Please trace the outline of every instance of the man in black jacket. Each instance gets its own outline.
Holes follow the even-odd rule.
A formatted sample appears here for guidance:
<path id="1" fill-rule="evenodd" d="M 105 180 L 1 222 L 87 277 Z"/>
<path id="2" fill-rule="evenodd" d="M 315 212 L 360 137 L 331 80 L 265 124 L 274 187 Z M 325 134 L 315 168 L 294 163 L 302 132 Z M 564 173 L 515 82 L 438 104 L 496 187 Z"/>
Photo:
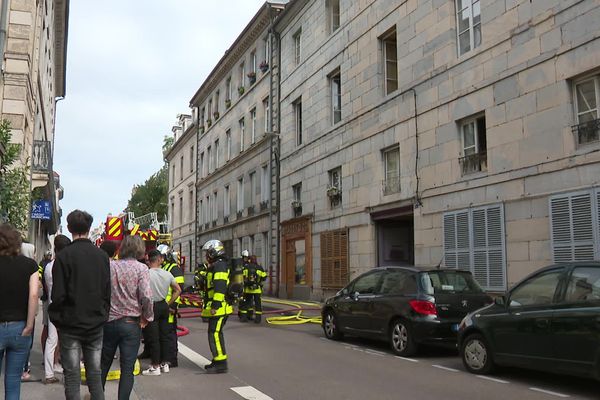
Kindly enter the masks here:
<path id="1" fill-rule="evenodd" d="M 79 349 L 82 349 L 86 373 L 86 380 L 92 400 L 104 400 L 100 364 L 104 324 L 108 319 L 111 295 L 109 258 L 105 252 L 94 246 L 88 237 L 93 220 L 92 216 L 85 211 L 75 210 L 67 216 L 67 227 L 74 241 L 57 255 L 52 272 L 53 284 L 51 296 L 52 302 L 49 308 L 50 319 L 57 327 L 59 334 L 60 350 L 64 373 L 65 396 L 67 400 L 80 399 L 80 368 Z"/>

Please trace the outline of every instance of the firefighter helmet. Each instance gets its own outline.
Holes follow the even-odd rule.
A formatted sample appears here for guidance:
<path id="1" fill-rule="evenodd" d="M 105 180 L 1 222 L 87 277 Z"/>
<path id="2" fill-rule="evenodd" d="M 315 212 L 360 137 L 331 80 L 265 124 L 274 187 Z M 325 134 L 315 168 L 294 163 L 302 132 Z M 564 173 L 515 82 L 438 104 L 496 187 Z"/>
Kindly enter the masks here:
<path id="1" fill-rule="evenodd" d="M 216 259 L 225 255 L 225 250 L 222 242 L 218 240 L 209 240 L 203 245 L 202 250 L 206 252 L 207 258 L 212 260 Z"/>
<path id="2" fill-rule="evenodd" d="M 249 257 L 249 251 L 247 250 L 243 250 L 241 254 L 243 258 L 244 257 Z"/>
<path id="3" fill-rule="evenodd" d="M 163 256 L 165 256 L 170 253 L 170 249 L 169 249 L 168 245 L 164 244 L 162 244 L 158 246 L 157 249 Z"/>

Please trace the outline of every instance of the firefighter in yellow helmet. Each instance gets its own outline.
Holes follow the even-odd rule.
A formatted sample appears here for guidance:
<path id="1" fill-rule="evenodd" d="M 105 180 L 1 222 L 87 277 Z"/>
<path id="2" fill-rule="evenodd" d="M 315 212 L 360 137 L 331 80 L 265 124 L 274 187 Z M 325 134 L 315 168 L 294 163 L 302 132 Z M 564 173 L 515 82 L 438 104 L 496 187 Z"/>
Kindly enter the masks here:
<path id="1" fill-rule="evenodd" d="M 206 373 L 212 374 L 228 372 L 227 357 L 224 340 L 223 329 L 228 317 L 234 309 L 228 300 L 228 288 L 230 281 L 230 274 L 229 263 L 225 253 L 223 244 L 218 240 L 210 240 L 204 244 L 203 249 L 208 265 L 206 277 L 207 299 L 202 312 L 202 317 L 208 318 L 208 340 L 213 359 L 211 363 L 205 366 Z"/>

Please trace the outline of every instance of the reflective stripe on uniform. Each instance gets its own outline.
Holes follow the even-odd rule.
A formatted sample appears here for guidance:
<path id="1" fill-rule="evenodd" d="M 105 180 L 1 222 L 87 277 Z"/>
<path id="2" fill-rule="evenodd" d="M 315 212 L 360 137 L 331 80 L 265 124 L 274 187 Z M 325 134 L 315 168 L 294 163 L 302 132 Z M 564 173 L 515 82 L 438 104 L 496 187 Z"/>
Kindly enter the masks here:
<path id="1" fill-rule="evenodd" d="M 214 361 L 222 361 L 227 359 L 227 355 L 225 354 L 224 353 L 222 345 L 219 336 L 220 333 L 222 328 L 224 317 L 219 317 L 214 334 L 213 335 L 217 352 L 217 354 L 214 358 Z"/>
<path id="2" fill-rule="evenodd" d="M 223 280 L 227 281 L 229 276 L 228 272 L 216 272 L 218 273 L 214 273 L 213 280 Z"/>
<path id="3" fill-rule="evenodd" d="M 214 302 L 215 301 L 222 302 L 225 300 L 225 295 L 222 293 L 215 293 L 213 297 Z"/>

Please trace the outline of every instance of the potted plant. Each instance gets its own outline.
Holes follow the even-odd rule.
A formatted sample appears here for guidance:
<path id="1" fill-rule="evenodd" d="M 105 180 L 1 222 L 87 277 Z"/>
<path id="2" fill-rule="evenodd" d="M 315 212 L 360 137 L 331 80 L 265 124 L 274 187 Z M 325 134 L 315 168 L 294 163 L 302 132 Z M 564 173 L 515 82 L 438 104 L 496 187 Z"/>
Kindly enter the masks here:
<path id="1" fill-rule="evenodd" d="M 211 127 L 212 123 L 212 120 L 211 119 L 207 119 L 206 121 L 207 127 Z"/>
<path id="2" fill-rule="evenodd" d="M 329 186 L 327 189 L 327 195 L 330 199 L 334 199 L 340 196 L 340 189 L 336 186 Z"/>
<path id="3" fill-rule="evenodd" d="M 215 111 L 213 114 L 213 116 L 215 120 L 215 121 L 219 119 L 220 115 L 218 111 Z"/>
<path id="4" fill-rule="evenodd" d="M 300 209 L 302 205 L 300 201 L 298 200 L 293 200 L 291 203 L 292 208 L 295 210 L 296 210 Z"/>
<path id="5" fill-rule="evenodd" d="M 245 90 L 244 86 L 240 86 L 239 88 L 238 86 L 238 92 L 240 96 L 244 94 Z"/>
<path id="6" fill-rule="evenodd" d="M 226 99 L 225 101 L 225 105 L 228 110 L 231 106 L 231 99 Z"/>
<path id="7" fill-rule="evenodd" d="M 200 126 L 200 134 L 204 134 L 205 130 L 205 127 L 204 126 Z"/>
<path id="8" fill-rule="evenodd" d="M 268 71 L 269 67 L 269 65 L 266 60 L 264 60 L 260 63 L 259 68 L 263 73 L 266 73 Z"/>
<path id="9" fill-rule="evenodd" d="M 248 73 L 247 76 L 249 79 L 251 85 L 253 85 L 256 81 L 256 73 L 253 71 L 252 71 Z"/>

